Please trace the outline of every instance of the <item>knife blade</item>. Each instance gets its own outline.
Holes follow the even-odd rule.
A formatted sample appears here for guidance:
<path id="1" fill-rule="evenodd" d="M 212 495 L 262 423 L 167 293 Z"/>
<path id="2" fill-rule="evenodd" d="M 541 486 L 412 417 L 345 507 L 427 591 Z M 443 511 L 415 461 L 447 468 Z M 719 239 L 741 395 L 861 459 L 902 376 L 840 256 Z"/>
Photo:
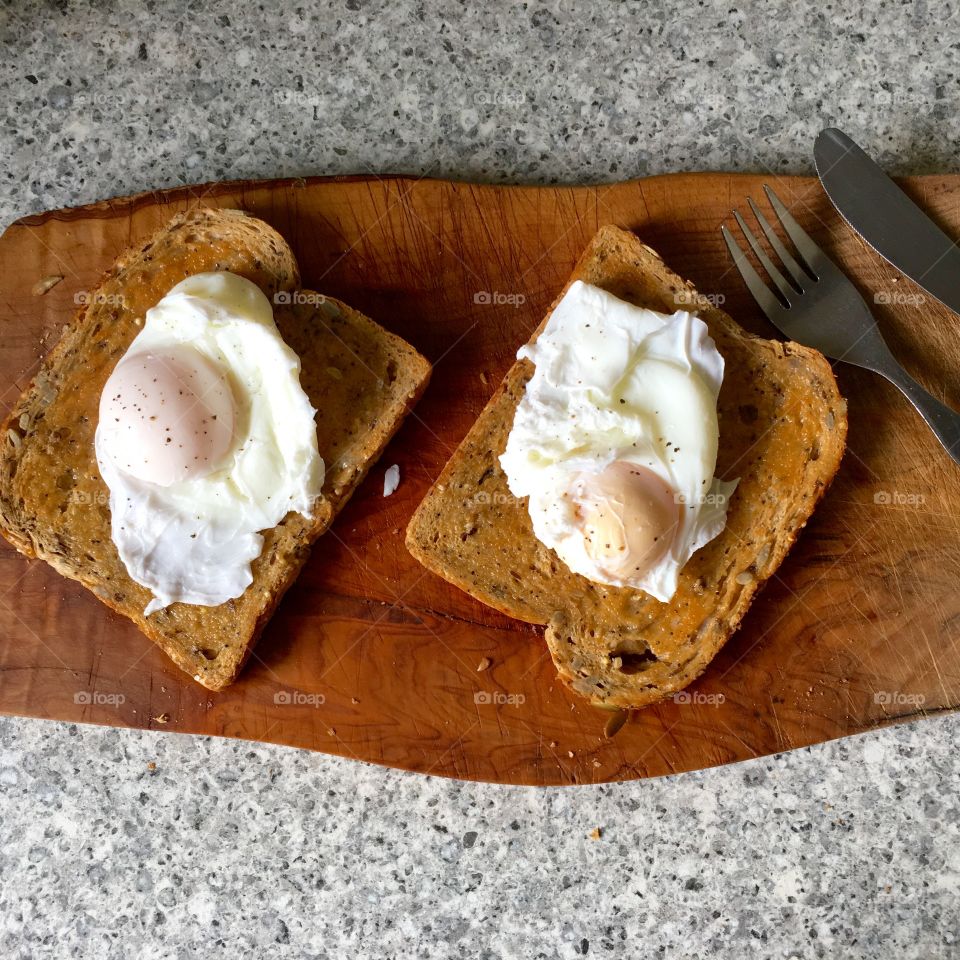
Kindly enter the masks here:
<path id="1" fill-rule="evenodd" d="M 877 252 L 936 299 L 960 314 L 960 249 L 883 171 L 851 138 L 838 129 L 826 128 L 817 136 L 814 148 L 815 165 L 822 185 L 837 210 L 852 228 Z"/>

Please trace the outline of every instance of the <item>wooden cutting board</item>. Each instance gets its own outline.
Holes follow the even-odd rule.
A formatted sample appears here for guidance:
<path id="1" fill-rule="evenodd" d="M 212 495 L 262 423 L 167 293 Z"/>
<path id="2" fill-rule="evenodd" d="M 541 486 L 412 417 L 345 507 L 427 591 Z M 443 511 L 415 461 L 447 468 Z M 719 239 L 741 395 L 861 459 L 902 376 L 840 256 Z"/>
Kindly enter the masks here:
<path id="1" fill-rule="evenodd" d="M 638 712 L 611 740 L 603 735 L 608 715 L 586 705 L 558 683 L 540 631 L 491 611 L 418 566 L 402 545 L 405 522 L 544 313 L 594 230 L 609 221 L 634 230 L 674 268 L 753 331 L 773 337 L 727 258 L 718 225 L 750 195 L 762 204 L 762 176 L 713 174 L 667 176 L 611 186 L 515 188 L 396 178 L 351 178 L 242 182 L 158 192 L 24 218 L 0 237 L 2 407 L 8 410 L 81 298 L 121 250 L 178 211 L 199 203 L 243 208 L 271 223 L 291 242 L 306 285 L 343 299 L 416 344 L 437 366 L 427 394 L 311 559 L 273 619 L 239 683 L 213 695 L 178 672 L 137 629 L 47 566 L 0 546 L 0 710 L 8 714 L 270 741 L 442 776 L 525 784 L 574 784 L 640 778 L 721 764 L 794 748 L 957 707 L 960 702 L 960 474 L 901 395 L 872 375 L 841 365 L 837 377 L 849 403 L 849 449 L 836 482 L 780 571 L 759 596 L 740 630 L 686 697 Z M 960 319 L 935 303 L 916 305 L 918 290 L 855 238 L 812 179 L 784 178 L 773 184 L 801 222 L 863 289 L 896 355 L 938 396 L 960 407 Z M 960 176 L 931 176 L 904 181 L 907 189 L 953 236 L 960 236 Z M 383 470 L 396 462 L 402 471 L 399 491 L 382 497 Z M 44 295 L 34 291 L 50 275 L 64 278 Z"/>

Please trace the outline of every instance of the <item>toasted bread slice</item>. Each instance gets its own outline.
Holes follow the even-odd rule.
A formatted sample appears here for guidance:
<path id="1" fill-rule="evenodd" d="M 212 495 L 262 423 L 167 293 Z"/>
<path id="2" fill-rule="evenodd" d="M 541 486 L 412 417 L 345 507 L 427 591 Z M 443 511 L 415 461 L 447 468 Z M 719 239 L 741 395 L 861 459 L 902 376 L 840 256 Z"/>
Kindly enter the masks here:
<path id="1" fill-rule="evenodd" d="M 526 359 L 515 364 L 411 519 L 407 531 L 407 548 L 427 567 L 480 600 L 517 619 L 547 626 L 546 640 L 562 680 L 598 706 L 633 708 L 655 702 L 683 688 L 699 675 L 738 626 L 757 590 L 780 564 L 838 468 L 845 444 L 846 408 L 827 360 L 818 352 L 796 344 L 764 340 L 745 333 L 730 317 L 704 300 L 632 234 L 608 225 L 595 236 L 571 276 L 602 288 L 631 303 L 671 314 L 680 302 L 693 302 L 727 364 L 718 404 L 720 439 L 717 475 L 724 479 L 741 478 L 728 507 L 728 523 L 723 533 L 699 550 L 683 568 L 675 596 L 664 604 L 637 590 L 603 586 L 573 573 L 534 536 L 525 500 L 512 497 L 499 461 L 533 365 Z"/>
<path id="2" fill-rule="evenodd" d="M 109 606 L 130 618 L 185 671 L 209 689 L 219 690 L 236 679 L 259 634 L 307 558 L 310 544 L 325 531 L 425 388 L 431 365 L 410 345 L 342 303 L 306 291 L 291 297 L 300 280 L 291 249 L 270 226 L 239 211 L 200 209 L 173 219 L 148 241 L 123 254 L 68 328 L 12 411 L 0 433 L 0 531 L 24 555 L 44 559 L 64 575 L 80 581 Z M 226 269 L 256 282 L 276 304 L 275 317 L 282 336 L 302 359 L 301 384 L 317 411 L 318 446 L 327 468 L 322 496 L 311 520 L 293 512 L 265 535 L 264 549 L 253 565 L 254 581 L 242 596 L 214 608 L 177 603 L 144 619 L 143 610 L 152 595 L 129 578 L 111 539 L 108 493 L 96 465 L 93 440 L 102 385 L 138 330 L 146 311 L 188 274 Z"/>

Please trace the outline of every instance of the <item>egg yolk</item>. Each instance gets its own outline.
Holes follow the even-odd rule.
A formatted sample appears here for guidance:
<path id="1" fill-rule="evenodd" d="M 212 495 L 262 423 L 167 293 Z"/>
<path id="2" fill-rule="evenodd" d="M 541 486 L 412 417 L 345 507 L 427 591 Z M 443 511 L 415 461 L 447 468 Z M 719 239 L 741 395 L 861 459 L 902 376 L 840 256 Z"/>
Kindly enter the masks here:
<path id="1" fill-rule="evenodd" d="M 224 370 L 192 347 L 181 345 L 160 351 L 147 351 L 127 356 L 116 367 L 108 380 L 101 397 L 100 421 L 111 458 L 117 466 L 138 479 L 164 486 L 205 476 L 223 465 L 233 443 L 235 416 L 234 398 Z"/>
<path id="2" fill-rule="evenodd" d="M 578 519 L 582 529 L 586 552 L 604 575 L 624 579 L 641 576 L 662 559 L 671 545 L 678 525 L 679 509 L 675 494 L 665 481 L 648 468 L 617 460 L 598 474 L 580 474 L 577 484 Z"/>

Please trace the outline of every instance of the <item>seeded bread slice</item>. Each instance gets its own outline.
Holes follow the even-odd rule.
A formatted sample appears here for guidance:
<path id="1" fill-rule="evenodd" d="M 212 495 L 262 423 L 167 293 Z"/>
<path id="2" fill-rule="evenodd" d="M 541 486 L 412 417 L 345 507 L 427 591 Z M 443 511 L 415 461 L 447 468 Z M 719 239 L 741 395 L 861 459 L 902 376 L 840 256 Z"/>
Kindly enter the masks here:
<path id="1" fill-rule="evenodd" d="M 722 534 L 700 549 L 682 569 L 676 595 L 665 604 L 640 591 L 597 584 L 573 573 L 533 535 L 526 499 L 512 497 L 499 461 L 533 365 L 526 359 L 515 364 L 411 519 L 405 537 L 410 552 L 428 568 L 485 603 L 517 619 L 546 626 L 546 640 L 561 678 L 577 693 L 604 707 L 634 708 L 655 702 L 685 687 L 701 673 L 738 626 L 760 585 L 776 570 L 836 472 L 845 446 L 846 408 L 828 362 L 819 352 L 796 344 L 764 340 L 745 333 L 729 316 L 702 298 L 632 234 L 608 225 L 595 236 L 570 277 L 595 285 L 633 304 L 672 314 L 680 304 L 694 304 L 727 364 L 718 404 L 720 435 L 717 476 L 740 480 L 729 505 L 727 526 Z"/>
<path id="2" fill-rule="evenodd" d="M 10 414 L 0 434 L 0 531 L 23 555 L 45 559 L 61 573 L 83 583 L 106 604 L 131 619 L 185 671 L 210 690 L 222 689 L 236 678 L 261 631 L 308 556 L 311 543 L 326 530 L 425 388 L 431 366 L 413 347 L 342 303 L 307 291 L 290 297 L 300 284 L 296 260 L 283 238 L 266 224 L 239 211 L 200 209 L 176 217 L 152 237 L 121 256 L 68 328 Z M 254 281 L 275 304 L 275 317 L 282 336 L 302 359 L 301 384 L 317 411 L 318 446 L 327 468 L 322 496 L 311 521 L 292 513 L 266 534 L 263 552 L 253 565 L 254 581 L 241 597 L 213 608 L 177 603 L 144 619 L 149 591 L 130 580 L 111 540 L 108 492 L 97 469 L 93 443 L 100 394 L 105 380 L 138 331 L 146 310 L 187 275 L 214 270 L 229 270 Z M 131 644 L 131 659 L 140 654 Z"/>

